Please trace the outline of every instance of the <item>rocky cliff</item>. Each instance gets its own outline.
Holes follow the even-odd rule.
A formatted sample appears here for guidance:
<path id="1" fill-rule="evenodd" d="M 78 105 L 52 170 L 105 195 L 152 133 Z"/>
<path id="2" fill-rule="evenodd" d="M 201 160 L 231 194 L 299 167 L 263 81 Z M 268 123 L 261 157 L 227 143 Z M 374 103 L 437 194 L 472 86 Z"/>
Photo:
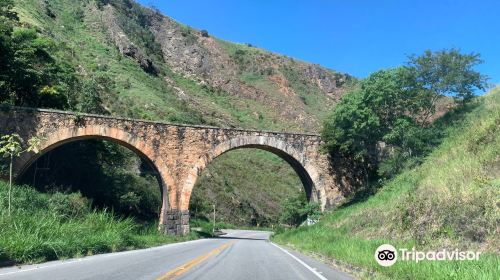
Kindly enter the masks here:
<path id="1" fill-rule="evenodd" d="M 100 14 L 108 38 L 121 53 L 135 60 L 144 71 L 152 75 L 159 75 L 180 98 L 184 100 L 192 107 L 217 124 L 227 126 L 249 126 L 254 128 L 275 129 L 280 126 L 251 125 L 229 114 L 220 114 L 225 108 L 212 108 L 213 100 L 204 93 L 192 94 L 187 93 L 184 85 L 167 73 L 162 73 L 161 68 L 168 68 L 173 74 L 199 86 L 205 91 L 236 98 L 245 104 L 250 118 L 269 118 L 271 122 L 286 124 L 281 127 L 302 131 L 318 131 L 324 113 L 335 104 L 345 91 L 345 85 L 352 79 L 349 75 L 338 73 L 315 64 L 311 64 L 281 55 L 271 53 L 247 44 L 234 44 L 213 37 L 206 31 L 201 31 L 182 25 L 154 10 L 142 7 L 127 1 L 108 1 L 93 11 Z M 138 31 L 151 35 L 157 47 L 153 50 L 135 43 L 130 37 L 138 37 Z M 131 28 L 130 15 L 126 21 L 117 15 L 125 15 L 133 10 L 138 16 L 135 23 L 138 28 Z M 153 52 L 156 58 L 146 54 Z"/>

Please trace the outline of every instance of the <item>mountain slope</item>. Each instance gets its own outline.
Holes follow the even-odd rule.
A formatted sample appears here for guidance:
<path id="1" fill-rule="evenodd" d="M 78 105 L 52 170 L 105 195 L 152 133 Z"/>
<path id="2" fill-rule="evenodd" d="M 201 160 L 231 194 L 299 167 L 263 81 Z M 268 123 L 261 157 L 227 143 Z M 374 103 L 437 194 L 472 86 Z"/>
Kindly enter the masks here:
<path id="1" fill-rule="evenodd" d="M 226 42 L 189 27 L 182 25 L 159 13 L 128 0 L 92 1 L 59 0 L 55 1 L 29 0 L 18 0 L 18 10 L 23 21 L 35 26 L 43 33 L 61 42 L 71 51 L 69 60 L 73 62 L 82 75 L 105 72 L 116 84 L 119 101 L 105 100 L 105 104 L 113 114 L 123 114 L 123 103 L 132 107 L 127 114 L 136 117 L 174 121 L 191 122 L 262 129 L 281 129 L 313 132 L 318 130 L 321 118 L 331 105 L 335 103 L 345 91 L 344 85 L 351 80 L 350 76 L 280 55 L 275 54 L 250 46 Z M 164 113 L 168 110 L 202 114 L 200 119 L 194 119 Z"/>
<path id="2" fill-rule="evenodd" d="M 306 251 L 318 253 L 364 269 L 393 279 L 495 279 L 498 272 L 500 240 L 498 224 L 500 220 L 500 209 L 498 203 L 500 196 L 500 89 L 497 88 L 488 94 L 479 98 L 465 109 L 465 118 L 458 118 L 459 122 L 451 122 L 447 137 L 443 142 L 426 160 L 420 167 L 404 172 L 385 184 L 377 193 L 365 201 L 355 201 L 329 213 L 316 225 L 282 233 L 276 236 L 275 241 L 286 243 Z M 376 248 L 382 244 L 391 244 L 398 248 L 415 248 L 419 251 L 449 249 L 480 251 L 482 254 L 479 261 L 425 261 L 419 263 L 398 261 L 392 267 L 380 267 L 373 258 Z M 371 278 L 373 274 L 364 276 Z"/>
<path id="3" fill-rule="evenodd" d="M 130 0 L 89 0 L 85 1 L 67 0 L 16 0 L 16 9 L 24 26 L 36 28 L 42 35 L 53 39 L 57 44 L 55 55 L 75 68 L 81 81 L 95 81 L 102 90 L 101 97 L 104 109 L 110 114 L 152 120 L 161 120 L 182 123 L 209 124 L 218 126 L 291 131 L 318 132 L 322 118 L 355 80 L 351 77 L 322 67 L 273 53 L 248 45 L 230 43 L 178 23 L 154 10 L 143 7 Z M 242 157 L 248 159 L 245 168 L 248 177 L 239 177 L 230 188 L 214 190 L 209 185 L 218 185 L 208 176 L 202 176 L 194 194 L 211 202 L 222 197 L 242 198 L 245 202 L 252 197 L 249 191 L 260 187 L 267 192 L 272 191 L 273 195 L 256 198 L 237 216 L 227 214 L 227 218 L 237 221 L 248 220 L 254 213 L 258 213 L 258 220 L 276 220 L 280 205 L 284 198 L 299 190 L 296 176 L 290 167 L 273 155 L 251 151 L 242 151 L 241 153 L 213 163 L 209 173 L 232 178 L 236 174 Z M 229 209 L 239 208 L 240 199 L 226 199 L 221 213 L 230 213 Z M 70 109 L 78 110 L 78 92 L 68 92 Z M 275 185 L 273 170 L 283 170 L 286 178 Z M 257 177 L 262 179 L 258 182 L 251 181 Z M 227 166 L 237 166 L 233 170 Z"/>

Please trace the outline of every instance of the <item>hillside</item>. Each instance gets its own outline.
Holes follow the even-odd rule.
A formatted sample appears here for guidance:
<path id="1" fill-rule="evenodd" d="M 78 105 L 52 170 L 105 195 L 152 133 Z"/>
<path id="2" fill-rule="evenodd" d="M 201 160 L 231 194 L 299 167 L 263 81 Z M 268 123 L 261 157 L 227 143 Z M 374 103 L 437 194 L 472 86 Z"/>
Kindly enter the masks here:
<path id="1" fill-rule="evenodd" d="M 110 113 L 138 118 L 195 123 L 206 123 L 221 126 L 234 126 L 248 128 L 314 132 L 319 129 L 321 116 L 338 100 L 344 91 L 344 85 L 351 77 L 316 65 L 310 64 L 247 45 L 226 42 L 176 22 L 156 11 L 146 8 L 127 0 L 97 1 L 81 1 L 63 0 L 53 1 L 31 0 L 19 0 L 16 5 L 22 21 L 40 30 L 42 34 L 51 37 L 64 46 L 60 55 L 72 62 L 83 77 L 104 73 L 115 82 L 116 96 L 109 96 L 103 101 Z"/>
<path id="2" fill-rule="evenodd" d="M 396 279 L 495 279 L 498 272 L 500 240 L 498 224 L 500 217 L 500 210 L 498 205 L 500 180 L 500 89 L 496 89 L 480 98 L 460 111 L 451 113 L 439 120 L 447 125 L 446 138 L 421 165 L 411 170 L 406 171 L 384 184 L 377 193 L 366 200 L 354 200 L 326 214 L 317 225 L 284 232 L 275 236 L 275 241 L 292 246 L 304 251 L 322 255 L 345 267 L 357 267 L 362 269 L 355 269 L 364 279 L 374 277 Z M 398 262 L 394 265 L 386 268 L 378 265 L 373 257 L 376 249 L 380 244 L 390 244 L 400 248 L 410 248 L 414 246 L 419 250 L 453 249 L 480 251 L 482 255 L 479 261 L 422 262 L 417 265 L 411 262 Z"/>
<path id="3" fill-rule="evenodd" d="M 213 37 L 206 31 L 196 30 L 175 21 L 152 9 L 143 7 L 130 0 L 89 0 L 85 1 L 67 0 L 16 0 L 16 11 L 24 28 L 35 28 L 42 37 L 52 39 L 55 43 L 51 54 L 76 72 L 76 78 L 85 90 L 86 83 L 94 86 L 100 94 L 92 99 L 102 101 L 98 113 L 152 120 L 159 120 L 180 123 L 208 124 L 217 126 L 289 131 L 317 132 L 326 113 L 338 100 L 355 79 L 348 75 L 281 55 L 268 52 L 248 44 L 235 44 Z M 223 218 L 234 222 L 250 221 L 253 216 L 258 221 L 276 221 L 279 214 L 279 208 L 284 199 L 300 190 L 300 184 L 292 169 L 283 161 L 271 154 L 252 151 L 239 151 L 234 156 L 230 153 L 213 163 L 195 188 L 194 195 L 209 204 L 215 201 L 222 206 Z M 67 110 L 83 110 L 86 98 L 78 88 L 64 92 L 68 100 Z M 268 178 L 275 178 L 274 170 L 282 170 L 283 180 L 277 183 Z M 262 196 L 251 195 L 259 190 L 265 190 Z M 231 185 L 223 187 L 218 183 L 222 180 Z M 229 210 L 243 208 L 239 214 Z"/>

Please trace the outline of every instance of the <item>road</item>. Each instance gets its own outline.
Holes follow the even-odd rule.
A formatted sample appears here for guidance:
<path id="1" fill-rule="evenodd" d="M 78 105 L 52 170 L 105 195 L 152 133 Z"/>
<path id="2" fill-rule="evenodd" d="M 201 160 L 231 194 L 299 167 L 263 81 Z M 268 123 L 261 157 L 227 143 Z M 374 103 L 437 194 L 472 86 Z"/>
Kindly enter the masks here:
<path id="1" fill-rule="evenodd" d="M 228 279 L 234 280 L 255 279 L 261 280 L 270 279 L 275 280 L 308 279 L 353 279 L 352 277 L 310 258 L 280 247 L 269 241 L 270 233 L 261 231 L 225 230 L 228 234 L 218 238 L 197 240 L 161 246 L 147 249 L 99 255 L 62 261 L 55 261 L 42 264 L 0 269 L 0 280 L 7 279 L 11 280 L 22 279 L 48 279 L 52 280 L 63 279 L 159 279 L 163 280 L 172 279 L 186 280 L 191 279 L 223 280 Z"/>

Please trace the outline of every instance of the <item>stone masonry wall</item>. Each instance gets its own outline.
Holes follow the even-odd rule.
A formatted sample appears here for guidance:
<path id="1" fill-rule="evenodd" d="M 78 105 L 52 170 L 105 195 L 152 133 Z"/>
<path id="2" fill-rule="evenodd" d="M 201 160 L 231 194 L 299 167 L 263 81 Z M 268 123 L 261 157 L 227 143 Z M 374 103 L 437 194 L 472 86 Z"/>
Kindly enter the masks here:
<path id="1" fill-rule="evenodd" d="M 345 197 L 335 183 L 335 172 L 329 163 L 329 158 L 320 152 L 321 138 L 317 135 L 219 128 L 206 126 L 181 125 L 113 117 L 71 113 L 61 111 L 3 107 L 0 111 L 0 134 L 17 133 L 25 140 L 35 136 L 42 138 L 39 154 L 25 153 L 15 161 L 15 173 L 17 177 L 42 154 L 70 141 L 95 138 L 104 139 L 124 145 L 150 161 L 157 169 L 160 174 L 164 200 L 160 220 L 163 230 L 170 234 L 183 234 L 189 232 L 189 201 L 192 189 L 198 177 L 206 165 L 219 155 L 231 150 L 241 148 L 257 148 L 269 151 L 282 157 L 295 169 L 303 182 L 311 200 L 319 202 L 323 210 L 338 203 Z"/>

